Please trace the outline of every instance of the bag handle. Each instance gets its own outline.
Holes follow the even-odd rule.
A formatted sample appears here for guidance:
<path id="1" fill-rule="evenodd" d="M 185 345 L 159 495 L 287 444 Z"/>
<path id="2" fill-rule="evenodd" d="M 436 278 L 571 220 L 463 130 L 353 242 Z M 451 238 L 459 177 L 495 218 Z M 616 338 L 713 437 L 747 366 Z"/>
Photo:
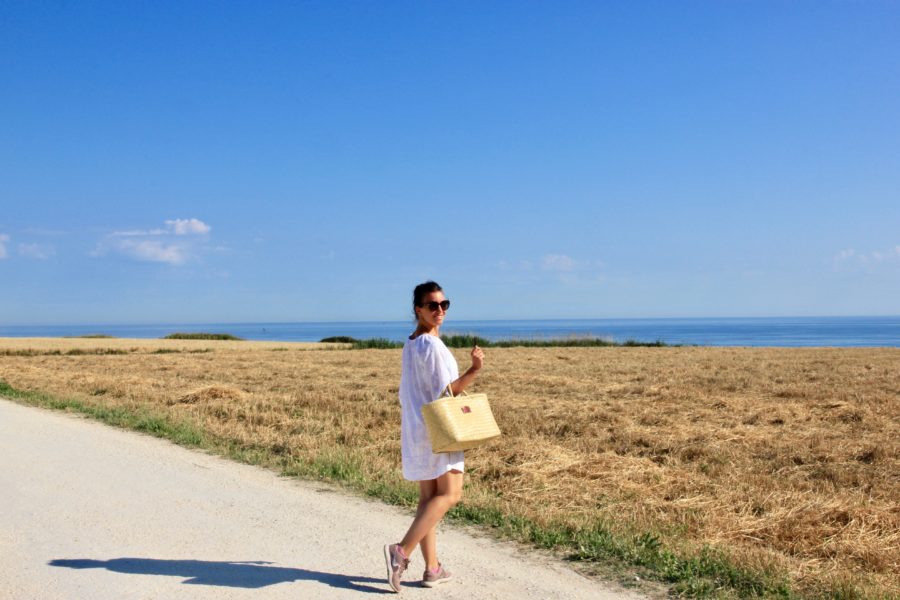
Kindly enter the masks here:
<path id="1" fill-rule="evenodd" d="M 468 396 L 467 392 L 464 390 L 459 394 L 455 396 L 452 391 L 452 382 L 443 388 L 441 393 L 441 397 L 445 396 L 452 398 L 462 396 Z"/>

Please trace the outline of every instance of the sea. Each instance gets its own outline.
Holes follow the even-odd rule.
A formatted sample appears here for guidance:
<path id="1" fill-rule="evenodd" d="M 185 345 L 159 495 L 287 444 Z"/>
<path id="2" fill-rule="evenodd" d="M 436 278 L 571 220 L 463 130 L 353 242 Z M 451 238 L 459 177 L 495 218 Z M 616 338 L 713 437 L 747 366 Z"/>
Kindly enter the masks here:
<path id="1" fill-rule="evenodd" d="M 614 341 L 662 342 L 672 345 L 786 347 L 900 347 L 900 316 L 882 317 L 793 317 L 715 318 L 580 319 L 576 320 L 489 320 L 447 321 L 441 330 L 445 334 L 474 334 L 493 341 L 596 337 Z M 179 332 L 227 333 L 249 340 L 274 341 L 315 341 L 334 336 L 350 336 L 358 339 L 379 338 L 402 342 L 414 328 L 412 321 L 369 321 L 362 322 L 210 323 L 193 323 L 114 325 L 95 324 L 30 326 L 0 324 L 0 337 L 58 337 L 102 334 L 123 338 L 157 338 Z"/>

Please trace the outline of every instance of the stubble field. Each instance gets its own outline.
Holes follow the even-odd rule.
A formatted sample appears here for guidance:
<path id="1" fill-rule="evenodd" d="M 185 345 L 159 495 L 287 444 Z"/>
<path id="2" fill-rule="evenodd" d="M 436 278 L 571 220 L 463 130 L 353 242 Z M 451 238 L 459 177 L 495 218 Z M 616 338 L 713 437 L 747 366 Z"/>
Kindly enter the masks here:
<path id="1" fill-rule="evenodd" d="M 799 596 L 898 597 L 900 586 L 900 349 L 611 348 L 490 348 L 475 388 L 488 393 L 504 435 L 501 441 L 467 453 L 466 511 L 470 514 L 497 514 L 552 531 L 595 531 L 609 538 L 609 558 L 673 581 L 678 579 L 646 556 L 704 557 L 704 547 L 713 547 L 742 569 L 784 576 Z M 75 400 L 82 406 L 120 408 L 191 425 L 219 443 L 264 457 L 258 461 L 289 472 L 332 477 L 392 501 L 413 499 L 415 487 L 402 481 L 399 471 L 399 350 L 353 350 L 309 344 L 143 340 L 0 340 L 0 377 L 10 389 Z M 726 574 L 707 577 L 705 594 L 753 595 Z M 584 559 L 605 559 L 590 549 L 574 547 L 569 552 Z M 468 352 L 453 350 L 462 370 L 468 366 Z M 701 563 L 675 561 L 673 569 Z"/>

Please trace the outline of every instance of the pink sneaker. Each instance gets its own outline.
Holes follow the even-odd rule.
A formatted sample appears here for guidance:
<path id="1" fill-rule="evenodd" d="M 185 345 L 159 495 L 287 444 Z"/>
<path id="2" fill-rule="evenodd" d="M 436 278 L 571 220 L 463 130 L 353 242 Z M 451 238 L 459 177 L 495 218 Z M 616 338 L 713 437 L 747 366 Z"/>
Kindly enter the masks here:
<path id="1" fill-rule="evenodd" d="M 452 580 L 452 573 L 443 568 L 443 566 L 439 564 L 438 571 L 435 573 L 428 569 L 427 568 L 423 576 L 423 585 L 430 588 L 434 587 L 442 583 Z"/>
<path id="2" fill-rule="evenodd" d="M 401 590 L 401 582 L 402 576 L 409 564 L 409 559 L 405 557 L 403 552 L 399 544 L 392 544 L 384 546 L 384 553 L 387 569 L 387 580 L 393 591 L 399 593 Z"/>

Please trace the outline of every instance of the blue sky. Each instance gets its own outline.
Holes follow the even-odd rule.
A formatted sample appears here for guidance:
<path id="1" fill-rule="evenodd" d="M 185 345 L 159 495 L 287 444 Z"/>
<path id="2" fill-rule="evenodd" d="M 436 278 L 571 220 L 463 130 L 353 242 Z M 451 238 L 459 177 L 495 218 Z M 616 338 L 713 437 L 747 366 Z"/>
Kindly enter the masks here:
<path id="1" fill-rule="evenodd" d="M 407 319 L 412 286 L 430 277 L 440 282 L 454 301 L 453 317 L 467 319 L 722 316 L 900 315 L 900 5 L 896 2 L 721 2 L 3 2 L 0 8 L 0 324 L 378 320 Z"/>

